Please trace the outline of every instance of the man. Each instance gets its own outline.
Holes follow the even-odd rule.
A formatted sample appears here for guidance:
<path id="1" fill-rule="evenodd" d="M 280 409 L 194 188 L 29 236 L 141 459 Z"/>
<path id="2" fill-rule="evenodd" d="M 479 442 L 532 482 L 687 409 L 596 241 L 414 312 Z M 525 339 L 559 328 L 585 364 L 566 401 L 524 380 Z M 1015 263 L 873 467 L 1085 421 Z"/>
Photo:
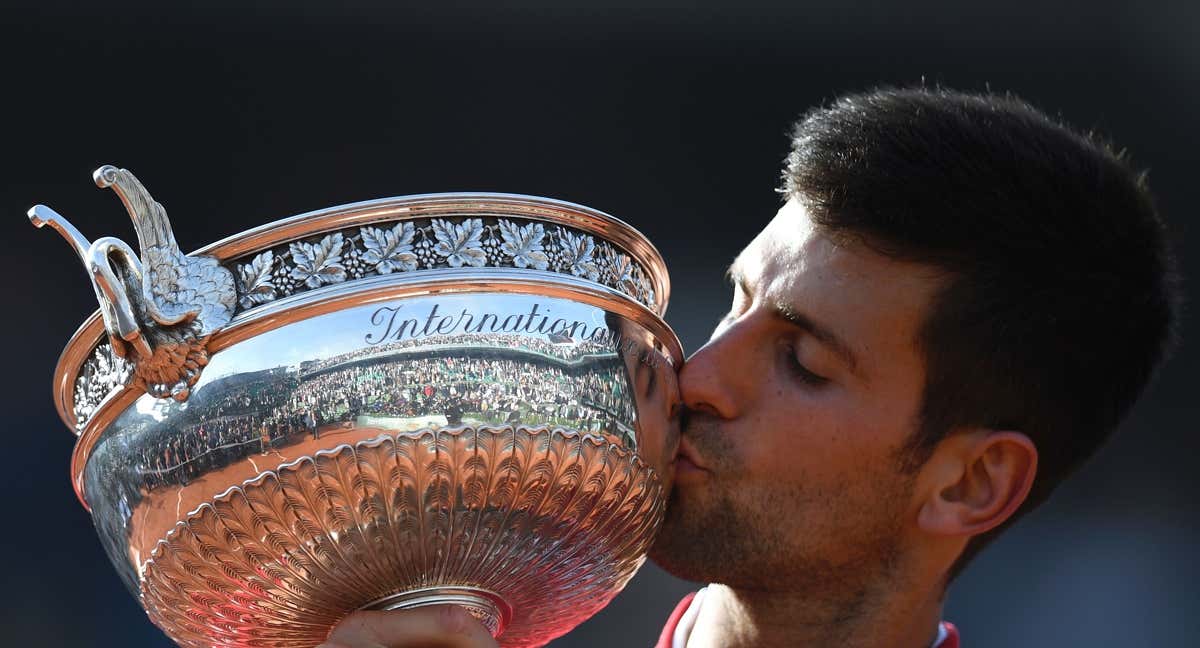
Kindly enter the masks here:
<path id="1" fill-rule="evenodd" d="M 1177 295 L 1163 229 L 1141 176 L 1104 145 L 1067 129 L 1016 99 L 913 88 L 844 97 L 798 122 L 784 175 L 786 204 L 730 267 L 734 303 L 706 346 L 691 357 L 678 378 L 687 413 L 667 517 L 651 558 L 684 579 L 714 583 L 681 603 L 660 638 L 659 647 L 772 646 L 956 647 L 957 630 L 939 621 L 946 588 L 963 566 L 1001 530 L 1041 502 L 1110 435 L 1148 382 L 1170 346 Z M 490 639 L 462 612 L 447 607 L 396 615 L 355 615 L 329 637 L 332 645 L 489 645 Z"/>

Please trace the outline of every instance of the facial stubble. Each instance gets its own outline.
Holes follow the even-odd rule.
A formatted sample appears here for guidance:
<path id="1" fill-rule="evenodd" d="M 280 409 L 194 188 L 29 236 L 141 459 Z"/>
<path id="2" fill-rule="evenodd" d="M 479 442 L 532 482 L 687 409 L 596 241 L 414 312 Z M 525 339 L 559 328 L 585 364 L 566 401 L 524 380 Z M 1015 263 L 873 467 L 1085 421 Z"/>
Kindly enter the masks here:
<path id="1" fill-rule="evenodd" d="M 912 488 L 912 477 L 898 465 L 867 467 L 832 484 L 820 484 L 805 478 L 801 461 L 788 479 L 749 479 L 739 452 L 714 421 L 702 415 L 691 417 L 685 435 L 712 469 L 704 481 L 673 490 L 663 526 L 650 557 L 665 570 L 681 578 L 701 582 L 713 582 L 748 591 L 811 592 L 836 605 L 851 606 L 890 581 L 901 555 L 902 512 Z"/>

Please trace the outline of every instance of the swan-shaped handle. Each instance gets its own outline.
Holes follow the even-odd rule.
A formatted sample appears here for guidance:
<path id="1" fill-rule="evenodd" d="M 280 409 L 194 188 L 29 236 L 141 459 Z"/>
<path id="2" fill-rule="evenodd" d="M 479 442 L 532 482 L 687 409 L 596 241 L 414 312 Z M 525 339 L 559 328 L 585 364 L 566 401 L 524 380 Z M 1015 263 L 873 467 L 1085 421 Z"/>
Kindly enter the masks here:
<path id="1" fill-rule="evenodd" d="M 91 278 L 114 352 L 119 356 L 132 360 L 151 357 L 152 352 L 137 321 L 135 307 L 129 296 L 130 292 L 127 283 L 131 280 L 140 285 L 142 281 L 141 265 L 131 248 L 122 241 L 113 237 L 104 237 L 91 243 L 63 216 L 50 208 L 39 204 L 27 211 L 30 221 L 37 227 L 49 226 L 61 234 L 74 249 Z"/>
<path id="2" fill-rule="evenodd" d="M 186 400 L 208 359 L 207 342 L 210 336 L 232 318 L 236 295 L 232 274 L 213 257 L 183 255 L 176 242 L 165 210 L 129 171 L 105 164 L 92 174 L 97 186 L 112 188 L 123 202 L 132 220 L 139 239 L 140 257 L 123 241 L 109 236 L 90 242 L 65 217 L 45 205 L 36 205 L 27 212 L 31 222 L 38 227 L 50 226 L 67 240 L 90 275 L 114 353 L 135 363 L 134 381 L 154 396 Z"/>

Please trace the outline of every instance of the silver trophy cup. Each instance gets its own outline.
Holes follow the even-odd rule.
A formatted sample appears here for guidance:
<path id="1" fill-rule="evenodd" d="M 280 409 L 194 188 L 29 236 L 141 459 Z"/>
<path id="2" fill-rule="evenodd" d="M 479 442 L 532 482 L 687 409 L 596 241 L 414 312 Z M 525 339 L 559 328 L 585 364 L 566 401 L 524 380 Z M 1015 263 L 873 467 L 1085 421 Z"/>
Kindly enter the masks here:
<path id="1" fill-rule="evenodd" d="M 105 165 L 94 174 L 98 185 L 115 189 L 133 219 L 140 250 L 110 236 L 90 242 L 61 216 L 40 204 L 29 211 L 34 225 L 54 227 L 75 249 L 94 284 L 101 308 L 72 336 L 56 368 L 55 401 L 62 419 L 79 437 L 72 458 L 73 484 L 118 572 L 155 624 L 180 645 L 310 647 L 322 642 L 333 625 L 353 611 L 454 603 L 468 608 L 506 646 L 542 646 L 606 606 L 639 568 L 662 516 L 677 436 L 675 371 L 683 356 L 678 340 L 662 319 L 669 283 L 662 257 L 634 228 L 593 209 L 549 199 L 504 194 L 436 194 L 376 200 L 303 214 L 239 234 L 186 256 L 178 249 L 164 209 L 128 171 Z"/>

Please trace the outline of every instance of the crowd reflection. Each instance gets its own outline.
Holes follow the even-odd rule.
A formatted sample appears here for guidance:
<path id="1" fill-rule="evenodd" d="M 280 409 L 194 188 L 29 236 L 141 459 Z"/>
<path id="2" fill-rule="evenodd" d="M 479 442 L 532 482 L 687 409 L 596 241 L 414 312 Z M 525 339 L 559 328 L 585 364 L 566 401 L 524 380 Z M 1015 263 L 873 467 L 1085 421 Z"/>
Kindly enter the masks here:
<path id="1" fill-rule="evenodd" d="M 212 470 L 255 454 L 260 454 L 355 425 L 403 429 L 433 425 L 549 425 L 587 431 L 631 448 L 636 447 L 633 431 L 635 412 L 623 361 L 600 343 L 562 345 L 520 335 L 448 335 L 416 344 L 411 340 L 345 354 L 328 359 L 217 380 L 197 391 L 186 405 L 164 402 L 167 425 L 161 423 L 139 434 L 139 446 L 129 459 L 139 470 L 144 490 L 183 485 Z"/>

